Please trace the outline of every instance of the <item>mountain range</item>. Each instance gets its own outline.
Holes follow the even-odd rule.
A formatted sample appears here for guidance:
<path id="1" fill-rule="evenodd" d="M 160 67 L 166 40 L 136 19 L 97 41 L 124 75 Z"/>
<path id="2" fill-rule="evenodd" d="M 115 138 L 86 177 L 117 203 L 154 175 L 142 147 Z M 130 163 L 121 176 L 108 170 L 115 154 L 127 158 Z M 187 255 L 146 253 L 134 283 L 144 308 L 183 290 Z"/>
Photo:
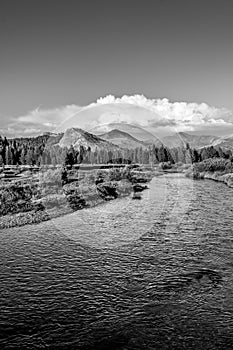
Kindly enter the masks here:
<path id="1" fill-rule="evenodd" d="M 149 144 L 153 144 L 157 147 L 160 147 L 162 144 L 170 148 L 181 147 L 185 146 L 188 142 L 191 148 L 197 148 L 208 147 L 212 146 L 216 147 L 220 147 L 224 149 L 228 149 L 233 150 L 233 135 L 227 136 L 201 135 L 190 134 L 183 132 L 175 133 L 172 135 L 166 136 L 159 139 L 146 130 L 136 125 L 124 123 L 109 123 L 92 129 L 92 132 L 109 141 L 123 148 L 127 146 L 129 148 L 133 148 L 142 146 L 148 146 Z M 106 133 L 100 133 L 104 131 Z"/>
<path id="2" fill-rule="evenodd" d="M 58 143 L 58 144 L 61 148 L 65 147 L 69 148 L 71 146 L 75 147 L 73 148 L 75 149 L 79 149 L 81 145 L 82 146 L 86 148 L 91 148 L 91 150 L 99 149 L 103 149 L 105 148 L 109 150 L 114 150 L 118 148 L 118 146 L 95 135 L 83 130 L 79 128 L 70 128 L 65 131 Z"/>
<path id="3" fill-rule="evenodd" d="M 100 125 L 92 129 L 91 128 L 91 132 L 97 135 L 102 135 L 104 132 L 105 134 L 113 130 L 117 130 L 128 134 L 138 140 L 136 141 L 141 141 L 145 143 L 146 144 L 157 144 L 161 143 L 159 139 L 151 133 L 143 128 L 138 126 L 134 124 L 126 123 L 120 122 L 122 123 L 112 123 Z"/>
<path id="4" fill-rule="evenodd" d="M 118 129 L 114 129 L 104 134 L 99 135 L 101 138 L 114 144 L 117 145 L 122 148 L 126 148 L 130 149 L 142 147 L 142 148 L 146 148 L 148 145 L 144 142 L 139 140 L 127 133 L 119 130 Z"/>
<path id="5" fill-rule="evenodd" d="M 212 146 L 216 147 L 220 147 L 224 149 L 228 149 L 233 151 L 233 135 L 227 135 L 229 136 L 224 136 L 216 139 L 212 144 Z"/>
<path id="6" fill-rule="evenodd" d="M 184 146 L 188 143 L 189 144 L 191 148 L 195 148 L 199 149 L 200 148 L 213 146 L 213 147 L 217 148 L 221 147 L 223 149 L 233 150 L 233 135 L 220 137 L 211 135 L 195 135 L 182 132 L 169 136 L 165 137 L 162 140 L 164 144 L 165 145 L 170 148 L 176 147 L 180 147 Z"/>
<path id="7" fill-rule="evenodd" d="M 96 130 L 101 134 L 110 131 L 107 124 L 122 124 L 121 128 L 117 127 L 112 128 L 127 132 L 127 125 L 132 125 L 136 126 L 140 124 L 142 120 L 147 120 L 153 121 L 155 118 L 158 124 L 164 124 L 164 118 L 158 115 L 153 111 L 138 105 L 127 103 L 112 103 L 96 104 L 94 103 L 82 108 L 72 116 L 65 120 L 56 130 L 57 132 L 63 131 L 72 127 L 79 128 L 80 126 L 84 129 L 92 133 L 96 134 Z M 126 125 L 124 129 L 124 124 Z"/>
<path id="8" fill-rule="evenodd" d="M 187 133 L 181 132 L 168 136 L 164 137 L 162 141 L 166 146 L 170 148 L 179 147 L 185 146 L 188 142 L 191 148 L 199 148 L 211 145 L 218 140 L 218 137 L 211 135 L 192 135 Z"/>
<path id="9" fill-rule="evenodd" d="M 219 147 L 226 149 L 233 150 L 233 135 L 221 137 L 210 135 L 197 135 L 181 132 L 159 139 L 142 128 L 136 125 L 123 123 L 110 123 L 93 128 L 91 133 L 79 128 L 68 128 L 65 132 L 58 135 L 51 134 L 50 138 L 53 144 L 57 144 L 61 147 L 70 147 L 71 145 L 77 150 L 81 145 L 86 148 L 90 147 L 93 151 L 96 147 L 99 149 L 107 148 L 109 150 L 115 150 L 121 148 L 127 148 L 132 149 L 140 147 L 145 148 L 153 144 L 157 147 L 159 147 L 163 144 L 169 148 L 182 147 L 188 143 L 192 149 L 193 148 L 199 149 L 200 148 L 213 146 L 218 148 Z"/>

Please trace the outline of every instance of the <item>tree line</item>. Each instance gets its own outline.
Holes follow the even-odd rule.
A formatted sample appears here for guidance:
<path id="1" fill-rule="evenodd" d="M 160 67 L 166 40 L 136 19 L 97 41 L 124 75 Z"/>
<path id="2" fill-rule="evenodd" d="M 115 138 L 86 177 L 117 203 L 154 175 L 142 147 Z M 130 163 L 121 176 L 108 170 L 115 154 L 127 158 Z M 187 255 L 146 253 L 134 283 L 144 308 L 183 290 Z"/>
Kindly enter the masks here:
<path id="1" fill-rule="evenodd" d="M 131 163 L 154 164 L 165 162 L 169 162 L 173 164 L 178 162 L 187 163 L 196 163 L 211 158 L 219 158 L 232 159 L 232 151 L 228 150 L 224 150 L 220 147 L 216 148 L 212 146 L 199 149 L 193 149 L 187 144 L 183 147 L 172 148 L 170 149 L 164 146 L 158 147 L 151 145 L 146 148 L 125 149 L 117 148 L 114 150 L 102 149 L 98 148 L 92 149 L 89 147 L 86 148 L 82 146 L 77 150 L 73 146 L 61 148 L 57 143 L 59 139 L 55 137 L 52 139 L 47 135 L 30 138 L 21 138 L 9 139 L 0 136 L 0 166 L 7 165 L 51 165 L 61 164 L 70 165 L 82 163 L 91 164 L 120 163 Z"/>

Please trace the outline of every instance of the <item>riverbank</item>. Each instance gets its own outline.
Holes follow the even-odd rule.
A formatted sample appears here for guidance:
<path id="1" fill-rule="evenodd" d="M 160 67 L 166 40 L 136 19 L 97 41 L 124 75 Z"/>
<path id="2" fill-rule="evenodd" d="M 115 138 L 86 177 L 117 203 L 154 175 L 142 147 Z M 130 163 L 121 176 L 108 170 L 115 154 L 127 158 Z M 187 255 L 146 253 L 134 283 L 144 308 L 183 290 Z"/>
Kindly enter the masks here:
<path id="1" fill-rule="evenodd" d="M 130 172 L 126 168 L 125 171 L 115 170 L 108 171 L 104 170 L 89 173 L 78 177 L 70 182 L 62 183 L 59 171 L 48 172 L 39 174 L 38 182 L 25 185 L 20 185 L 18 182 L 1 188 L 0 199 L 2 208 L 6 208 L 0 217 L 0 229 L 8 228 L 18 226 L 23 226 L 29 224 L 35 224 L 74 212 L 74 211 L 92 207 L 103 204 L 107 201 L 112 200 L 130 195 L 135 189 L 135 184 L 139 183 L 140 190 L 146 189 L 146 186 L 140 185 L 140 182 L 149 182 L 153 176 L 151 172 L 143 173 L 138 173 Z M 72 176 L 77 175 L 72 172 Z"/>
<path id="2" fill-rule="evenodd" d="M 229 187 L 233 188 L 233 165 L 231 161 L 227 159 L 217 158 L 213 159 L 208 159 L 202 162 L 193 164 L 186 172 L 185 174 L 187 177 L 191 177 L 194 179 L 206 179 L 213 180 L 218 182 L 222 182 L 228 186 Z"/>
<path id="3" fill-rule="evenodd" d="M 106 190 L 106 194 L 100 194 L 97 188 L 93 189 L 87 194 L 83 193 L 80 195 L 74 194 L 71 200 L 69 196 L 63 195 L 57 196 L 52 199 L 52 196 L 48 196 L 34 202 L 32 203 L 37 205 L 41 204 L 41 208 L 39 209 L 36 208 L 30 211 L 11 214 L 5 215 L 0 217 L 0 229 L 3 229 L 18 226 L 23 226 L 29 224 L 35 224 L 52 219 L 57 217 L 66 215 L 80 209 L 87 208 L 103 204 L 108 200 L 113 200 L 114 198 L 109 194 L 108 196 L 108 190 Z M 115 198 L 119 198 L 127 196 L 131 194 L 133 190 L 132 183 L 121 180 L 116 183 L 112 183 L 112 188 L 116 189 L 117 196 Z M 109 188 L 110 184 L 106 184 L 105 188 Z M 79 189 L 80 194 L 83 189 Z M 105 186 L 102 184 L 102 188 Z"/>
<path id="4" fill-rule="evenodd" d="M 223 174 L 222 175 L 214 172 L 214 173 L 207 172 L 205 173 L 200 173 L 200 178 L 212 180 L 219 182 L 222 182 L 228 186 L 228 187 L 233 188 L 233 173 Z"/>

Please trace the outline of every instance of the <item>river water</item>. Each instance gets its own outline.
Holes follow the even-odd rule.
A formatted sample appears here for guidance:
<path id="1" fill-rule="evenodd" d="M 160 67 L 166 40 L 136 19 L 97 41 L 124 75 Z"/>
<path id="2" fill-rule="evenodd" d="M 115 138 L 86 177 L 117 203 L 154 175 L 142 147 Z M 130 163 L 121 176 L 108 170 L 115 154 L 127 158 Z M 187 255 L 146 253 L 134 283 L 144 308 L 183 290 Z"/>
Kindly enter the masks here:
<path id="1" fill-rule="evenodd" d="M 152 179 L 148 190 L 144 191 L 141 200 L 133 200 L 129 196 L 92 208 L 82 210 L 41 224 L 9 229 L 0 231 L 0 349 L 80 349 L 84 350 L 179 349 L 233 349 L 233 207 L 232 198 L 233 190 L 223 184 L 207 180 L 194 181 L 179 174 L 170 174 Z"/>

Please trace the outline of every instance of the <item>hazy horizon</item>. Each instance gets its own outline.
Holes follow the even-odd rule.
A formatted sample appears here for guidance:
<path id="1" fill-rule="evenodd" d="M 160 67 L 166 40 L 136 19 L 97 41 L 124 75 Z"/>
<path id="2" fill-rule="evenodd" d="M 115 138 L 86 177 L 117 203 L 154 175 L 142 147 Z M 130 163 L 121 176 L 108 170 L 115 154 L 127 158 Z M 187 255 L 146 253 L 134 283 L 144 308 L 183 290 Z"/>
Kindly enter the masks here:
<path id="1" fill-rule="evenodd" d="M 28 137 L 40 135 L 47 132 L 57 133 L 73 127 L 80 128 L 92 132 L 96 127 L 112 123 L 126 123 L 136 125 L 150 132 L 157 137 L 161 137 L 180 132 L 185 132 L 190 134 L 224 136 L 233 134 L 232 115 L 230 111 L 224 108 L 217 108 L 204 103 L 170 102 L 167 98 L 159 99 L 149 99 L 142 95 L 127 96 L 127 95 L 117 98 L 112 95 L 108 95 L 99 99 L 87 106 L 70 105 L 47 109 L 37 108 L 31 111 L 26 114 L 13 119 L 3 127 L 0 128 L 0 134 L 9 137 Z"/>

